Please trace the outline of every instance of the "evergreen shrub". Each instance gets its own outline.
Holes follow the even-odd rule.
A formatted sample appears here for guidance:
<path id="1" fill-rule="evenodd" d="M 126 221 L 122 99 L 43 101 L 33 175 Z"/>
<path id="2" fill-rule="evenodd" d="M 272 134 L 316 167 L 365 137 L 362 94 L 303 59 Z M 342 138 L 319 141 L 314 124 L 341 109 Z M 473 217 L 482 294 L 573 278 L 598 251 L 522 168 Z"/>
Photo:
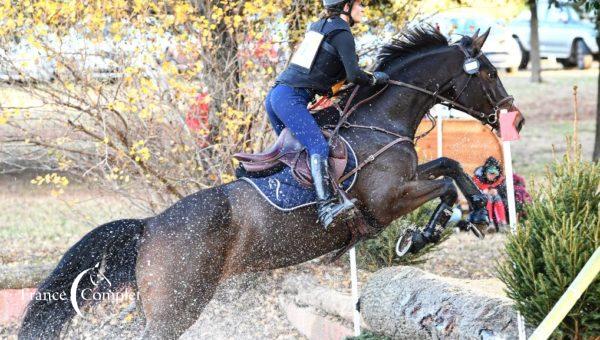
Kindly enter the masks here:
<path id="1" fill-rule="evenodd" d="M 600 244 L 600 164 L 582 160 L 580 147 L 573 148 L 569 147 L 569 152 L 560 160 L 555 160 L 548 168 L 544 179 L 533 192 L 533 202 L 526 207 L 528 217 L 517 229 L 517 233 L 508 236 L 506 246 L 507 260 L 499 265 L 499 278 L 506 284 L 508 296 L 515 301 L 516 308 L 533 327 L 538 326 L 565 291 Z M 600 337 L 600 279 L 596 278 L 584 293 L 553 334 L 554 338 L 586 339 Z"/>

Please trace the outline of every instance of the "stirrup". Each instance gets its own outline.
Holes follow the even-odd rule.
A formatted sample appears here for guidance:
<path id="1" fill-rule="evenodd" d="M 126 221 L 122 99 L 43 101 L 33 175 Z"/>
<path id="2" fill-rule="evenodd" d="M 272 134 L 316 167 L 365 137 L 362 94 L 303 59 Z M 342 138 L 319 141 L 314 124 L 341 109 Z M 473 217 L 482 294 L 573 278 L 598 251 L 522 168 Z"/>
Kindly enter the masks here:
<path id="1" fill-rule="evenodd" d="M 335 221 L 339 221 L 342 217 L 344 221 L 353 217 L 353 214 L 348 214 L 345 212 L 352 211 L 355 207 L 356 199 L 350 200 L 342 190 L 337 190 L 340 197 L 340 202 L 334 204 L 335 200 L 329 200 L 325 202 L 319 204 L 318 215 L 318 220 L 323 226 L 327 230 L 330 225 Z"/>

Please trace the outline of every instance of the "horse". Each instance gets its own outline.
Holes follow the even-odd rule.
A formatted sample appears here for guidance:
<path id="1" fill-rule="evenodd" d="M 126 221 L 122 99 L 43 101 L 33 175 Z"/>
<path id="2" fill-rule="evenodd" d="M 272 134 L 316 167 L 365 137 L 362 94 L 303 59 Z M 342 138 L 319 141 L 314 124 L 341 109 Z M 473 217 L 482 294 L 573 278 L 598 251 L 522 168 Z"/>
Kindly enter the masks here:
<path id="1" fill-rule="evenodd" d="M 248 182 L 238 180 L 199 191 L 183 198 L 159 214 L 149 218 L 116 220 L 93 229 L 67 251 L 53 271 L 38 287 L 38 293 L 68 294 L 73 280 L 83 271 L 100 263 L 113 288 L 131 283 L 136 287 L 145 321 L 143 339 L 175 339 L 188 329 L 198 318 L 222 281 L 240 273 L 263 271 L 295 265 L 345 247 L 352 238 L 350 229 L 341 222 L 324 231 L 317 221 L 317 213 L 314 205 L 287 212 L 273 208 Z M 380 232 L 393 221 L 435 198 L 440 198 L 440 206 L 454 204 L 457 198 L 456 184 L 474 209 L 485 208 L 485 201 L 478 200 L 481 193 L 455 160 L 443 158 L 419 165 L 413 141 L 418 126 L 431 107 L 446 98 L 495 130 L 499 130 L 498 113 L 500 109 L 518 110 L 512 103 L 493 66 L 481 51 L 489 32 L 463 37 L 459 42 L 450 44 L 444 36 L 431 28 L 423 27 L 405 31 L 403 37 L 383 46 L 379 54 L 376 70 L 387 72 L 396 83 L 389 84 L 384 91 L 381 87 L 361 88 L 355 93 L 357 102 L 381 92 L 366 104 L 357 107 L 339 132 L 354 149 L 359 160 L 373 159 L 359 171 L 355 184 L 347 195 L 357 200 L 357 207 L 371 227 Z M 19 338 L 57 338 L 75 314 L 69 300 L 59 299 L 46 301 L 33 299 L 28 305 L 19 331 Z M 446 223 L 438 208 L 428 226 L 438 228 Z M 328 117 L 340 115 L 325 111 L 319 118 L 320 124 L 327 124 Z M 80 280 L 77 292 L 90 286 L 89 280 Z M 524 121 L 519 113 L 518 130 Z M 404 136 L 403 140 L 392 143 L 397 136 Z"/>

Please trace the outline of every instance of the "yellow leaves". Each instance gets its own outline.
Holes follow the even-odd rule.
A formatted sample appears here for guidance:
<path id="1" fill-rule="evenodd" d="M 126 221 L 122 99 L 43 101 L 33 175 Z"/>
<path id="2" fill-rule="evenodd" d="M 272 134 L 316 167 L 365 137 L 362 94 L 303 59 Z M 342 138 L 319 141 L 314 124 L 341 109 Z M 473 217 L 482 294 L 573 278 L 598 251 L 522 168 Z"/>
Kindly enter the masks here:
<path id="1" fill-rule="evenodd" d="M 145 145 L 145 141 L 143 140 L 139 140 L 131 146 L 129 154 L 134 157 L 134 158 L 136 162 L 145 161 L 149 160 L 151 155 L 150 156 L 150 151 Z"/>
<path id="2" fill-rule="evenodd" d="M 236 179 L 234 176 L 224 173 L 222 174 L 221 175 L 221 179 L 223 184 L 225 184 L 231 182 Z"/>
<path id="3" fill-rule="evenodd" d="M 143 108 L 143 109 L 139 111 L 138 115 L 140 119 L 147 119 L 151 117 L 152 115 L 151 111 L 147 108 Z"/>
<path id="4" fill-rule="evenodd" d="M 175 15 L 175 24 L 179 25 L 184 23 L 188 21 L 188 16 L 193 13 L 194 10 L 190 3 L 186 2 L 184 3 L 180 3 L 176 4 L 174 9 Z"/>
<path id="5" fill-rule="evenodd" d="M 71 91 L 69 92 L 73 92 L 75 90 L 75 86 L 74 83 L 70 82 L 65 82 L 64 86 L 66 90 Z"/>
<path id="6" fill-rule="evenodd" d="M 233 24 L 234 28 L 238 28 L 240 24 L 242 21 L 242 17 L 239 15 L 235 15 L 233 18 Z"/>
<path id="7" fill-rule="evenodd" d="M 52 187 L 51 191 L 51 195 L 56 197 L 64 193 L 64 188 L 68 187 L 69 181 L 67 177 L 61 176 L 56 173 L 51 173 L 44 176 L 38 176 L 31 180 L 31 184 L 40 186 L 46 184 Z"/>

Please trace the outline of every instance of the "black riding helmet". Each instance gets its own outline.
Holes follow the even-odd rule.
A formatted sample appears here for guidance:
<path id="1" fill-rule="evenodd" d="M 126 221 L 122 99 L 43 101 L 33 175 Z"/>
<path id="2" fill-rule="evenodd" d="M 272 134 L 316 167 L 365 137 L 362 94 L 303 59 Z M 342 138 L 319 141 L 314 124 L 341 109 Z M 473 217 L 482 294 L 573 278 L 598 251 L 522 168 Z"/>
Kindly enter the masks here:
<path id="1" fill-rule="evenodd" d="M 355 23 L 353 19 L 351 14 L 353 5 L 354 5 L 355 0 L 323 0 L 323 4 L 326 9 L 328 10 L 332 10 L 338 13 L 335 14 L 344 14 L 348 16 L 349 18 L 349 23 L 352 27 Z M 345 4 L 349 4 L 349 9 L 348 11 L 344 11 L 343 9 L 345 5 Z"/>

